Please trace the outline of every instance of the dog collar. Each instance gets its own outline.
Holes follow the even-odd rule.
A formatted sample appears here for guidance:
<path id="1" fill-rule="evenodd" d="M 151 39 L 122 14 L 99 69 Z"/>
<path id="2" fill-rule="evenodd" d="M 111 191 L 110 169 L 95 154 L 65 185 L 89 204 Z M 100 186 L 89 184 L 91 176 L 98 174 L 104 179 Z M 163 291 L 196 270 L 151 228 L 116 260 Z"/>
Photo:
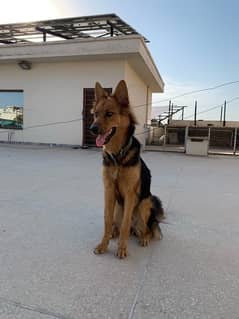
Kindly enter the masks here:
<path id="1" fill-rule="evenodd" d="M 126 145 L 125 144 L 117 154 L 111 153 L 106 152 L 107 154 L 110 158 L 114 164 L 115 166 L 119 165 L 122 160 L 125 156 L 129 150 L 132 144 L 133 140 L 132 135 Z"/>

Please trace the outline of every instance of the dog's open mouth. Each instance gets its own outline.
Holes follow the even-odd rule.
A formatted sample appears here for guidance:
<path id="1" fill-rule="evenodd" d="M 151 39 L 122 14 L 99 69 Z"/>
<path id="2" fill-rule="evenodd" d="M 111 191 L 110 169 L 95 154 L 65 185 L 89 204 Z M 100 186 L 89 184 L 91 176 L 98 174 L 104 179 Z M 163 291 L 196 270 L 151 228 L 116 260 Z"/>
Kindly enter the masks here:
<path id="1" fill-rule="evenodd" d="M 109 130 L 105 133 L 103 134 L 99 134 L 96 139 L 96 143 L 97 147 L 101 147 L 109 142 L 111 138 L 115 133 L 116 129 L 114 126 L 113 128 Z"/>

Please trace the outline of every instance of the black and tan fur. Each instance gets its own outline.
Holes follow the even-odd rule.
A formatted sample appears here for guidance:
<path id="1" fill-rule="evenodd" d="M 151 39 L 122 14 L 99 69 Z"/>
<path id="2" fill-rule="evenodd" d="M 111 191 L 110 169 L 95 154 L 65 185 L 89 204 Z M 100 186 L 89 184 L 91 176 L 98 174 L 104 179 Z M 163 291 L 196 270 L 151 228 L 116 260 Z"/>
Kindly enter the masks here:
<path id="1" fill-rule="evenodd" d="M 140 144 L 137 139 L 133 136 L 136 123 L 136 119 L 130 108 L 127 87 L 125 81 L 120 81 L 115 90 L 114 94 L 109 96 L 98 82 L 96 83 L 95 90 L 95 104 L 93 108 L 94 121 L 91 127 L 91 131 L 98 136 L 98 143 L 103 145 L 103 172 L 105 209 L 104 214 L 104 232 L 103 237 L 99 245 L 95 248 L 94 253 L 99 254 L 106 252 L 110 239 L 119 236 L 118 247 L 116 255 L 120 258 L 125 258 L 127 255 L 127 243 L 130 233 L 135 234 L 139 239 L 140 245 L 147 246 L 151 238 L 155 237 L 160 239 L 162 236 L 159 224 L 164 217 L 164 212 L 160 200 L 150 192 L 151 175 L 149 170 L 140 156 Z"/>

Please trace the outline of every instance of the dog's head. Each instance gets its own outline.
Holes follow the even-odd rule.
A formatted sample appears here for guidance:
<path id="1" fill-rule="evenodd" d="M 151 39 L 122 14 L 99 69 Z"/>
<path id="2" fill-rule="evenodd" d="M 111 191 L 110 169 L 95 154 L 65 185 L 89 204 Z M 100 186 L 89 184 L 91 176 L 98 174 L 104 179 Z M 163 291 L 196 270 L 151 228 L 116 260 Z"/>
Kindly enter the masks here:
<path id="1" fill-rule="evenodd" d="M 95 86 L 95 103 L 92 112 L 94 116 L 94 120 L 90 128 L 91 132 L 96 136 L 96 145 L 100 147 L 108 143 L 118 134 L 123 130 L 127 130 L 130 125 L 135 125 L 136 123 L 135 117 L 130 109 L 129 103 L 128 90 L 125 81 L 121 80 L 118 84 L 113 94 L 110 95 L 103 89 L 101 85 L 97 82 Z"/>

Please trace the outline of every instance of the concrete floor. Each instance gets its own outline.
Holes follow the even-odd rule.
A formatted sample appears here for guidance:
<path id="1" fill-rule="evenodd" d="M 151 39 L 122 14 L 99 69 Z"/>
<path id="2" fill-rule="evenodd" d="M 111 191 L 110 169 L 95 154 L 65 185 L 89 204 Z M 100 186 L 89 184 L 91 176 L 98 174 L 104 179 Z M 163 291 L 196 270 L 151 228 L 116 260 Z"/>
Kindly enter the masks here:
<path id="1" fill-rule="evenodd" d="M 101 153 L 95 150 L 77 150 L 17 145 L 0 145 L 0 319 L 95 319 L 174 319 L 214 318 L 239 319 L 239 201 L 238 196 L 239 158 L 212 156 L 208 158 L 192 157 L 181 154 L 146 152 L 142 155 L 152 172 L 152 192 L 160 195 L 166 210 L 168 224 L 162 225 L 164 239 L 160 242 L 152 242 L 148 248 L 139 247 L 134 237 L 130 239 L 128 260 L 120 260 L 114 257 L 117 241 L 112 241 L 108 254 L 95 256 L 92 250 L 101 238 L 103 225 L 103 195 L 101 179 Z"/>

